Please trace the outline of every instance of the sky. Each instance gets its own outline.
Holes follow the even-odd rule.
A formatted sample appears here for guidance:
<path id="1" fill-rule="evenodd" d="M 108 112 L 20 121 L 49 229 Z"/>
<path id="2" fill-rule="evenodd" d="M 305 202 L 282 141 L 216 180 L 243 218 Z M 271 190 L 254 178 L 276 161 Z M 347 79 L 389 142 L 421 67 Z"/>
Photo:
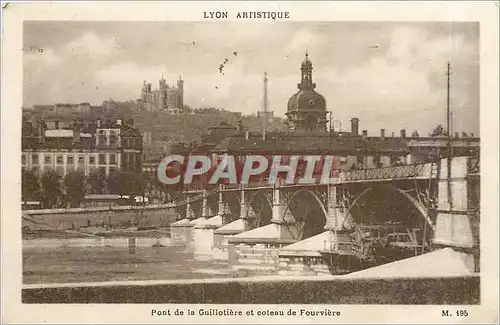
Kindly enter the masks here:
<path id="1" fill-rule="evenodd" d="M 107 99 L 122 101 L 139 99 L 143 80 L 151 82 L 156 89 L 162 74 L 170 85 L 181 76 L 185 81 L 185 103 L 193 107 L 215 107 L 250 114 L 263 108 L 263 73 L 267 71 L 269 80 L 269 108 L 278 116 L 284 117 L 288 98 L 296 92 L 300 77 L 300 65 L 307 50 L 313 65 L 313 81 L 317 84 L 316 91 L 325 97 L 328 109 L 343 130 L 349 130 L 350 117 L 360 118 L 360 129 L 368 129 L 369 135 L 377 135 L 382 127 L 398 135 L 400 129 L 418 130 L 421 135 L 426 135 L 438 124 L 446 124 L 447 61 L 451 63 L 450 104 L 453 115 L 453 131 L 479 133 L 479 25 L 475 23 L 424 23 L 327 22 L 323 23 L 301 22 L 63 22 L 24 22 L 24 78 L 23 105 L 89 102 L 97 106 Z M 229 62 L 220 74 L 218 66 L 227 58 Z"/>

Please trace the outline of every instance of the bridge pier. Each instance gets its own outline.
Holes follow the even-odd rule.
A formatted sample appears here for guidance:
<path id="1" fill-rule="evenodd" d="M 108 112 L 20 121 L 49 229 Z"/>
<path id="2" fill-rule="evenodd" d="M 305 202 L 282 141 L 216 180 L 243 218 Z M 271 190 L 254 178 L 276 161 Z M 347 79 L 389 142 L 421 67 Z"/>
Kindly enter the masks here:
<path id="1" fill-rule="evenodd" d="M 438 211 L 436 223 L 436 229 L 433 244 L 438 247 L 450 247 L 459 250 L 466 251 L 470 251 L 475 245 L 469 214 L 469 208 L 468 203 L 469 199 L 468 186 L 468 161 L 469 157 L 453 157 L 450 162 L 448 159 L 441 159 L 441 169 L 438 186 Z M 474 269 L 472 254 L 466 263 Z"/>
<path id="2" fill-rule="evenodd" d="M 272 211 L 272 218 L 270 224 L 254 229 L 246 231 L 228 238 L 229 248 L 229 259 L 233 270 L 250 274 L 277 274 L 279 263 L 278 253 L 280 248 L 295 242 L 299 229 L 293 222 L 293 217 L 289 211 L 285 215 L 286 206 L 287 202 L 285 196 L 281 192 L 279 186 L 275 186 L 273 190 Z"/>
<path id="3" fill-rule="evenodd" d="M 337 186 L 333 184 L 328 186 L 327 191 L 327 208 L 326 215 L 325 232 L 284 247 L 279 252 L 279 274 L 284 275 L 329 275 L 339 269 L 338 265 L 332 265 L 340 260 L 338 256 L 343 255 L 347 256 L 352 254 L 351 245 L 351 239 L 343 225 L 346 216 L 344 207 L 337 194 Z"/>
<path id="4" fill-rule="evenodd" d="M 186 203 L 186 214 L 185 218 L 175 222 L 170 225 L 171 233 L 171 237 L 174 244 L 187 244 L 191 241 L 192 235 L 192 231 L 193 225 L 190 223 L 194 220 L 195 216 L 194 211 L 191 206 L 190 198 L 188 196 Z"/>
<path id="5" fill-rule="evenodd" d="M 212 258 L 213 252 L 215 245 L 215 239 L 214 230 L 222 226 L 227 213 L 226 208 L 227 204 L 223 200 L 223 185 L 219 186 L 218 208 L 218 212 L 214 217 L 207 200 L 205 196 L 203 203 L 203 213 L 202 218 L 206 219 L 194 225 L 193 236 L 195 243 L 195 258 L 207 260 Z"/>
<path id="6" fill-rule="evenodd" d="M 245 189 L 244 184 L 240 184 L 240 213 L 239 218 L 214 230 L 214 244 L 213 257 L 216 259 L 229 260 L 229 251 L 235 250 L 228 246 L 231 246 L 227 240 L 230 237 L 250 230 L 252 226 L 251 219 L 254 214 L 250 203 L 245 196 Z M 224 203 L 224 209 L 228 209 L 227 203 Z M 221 202 L 219 201 L 219 207 Z"/>

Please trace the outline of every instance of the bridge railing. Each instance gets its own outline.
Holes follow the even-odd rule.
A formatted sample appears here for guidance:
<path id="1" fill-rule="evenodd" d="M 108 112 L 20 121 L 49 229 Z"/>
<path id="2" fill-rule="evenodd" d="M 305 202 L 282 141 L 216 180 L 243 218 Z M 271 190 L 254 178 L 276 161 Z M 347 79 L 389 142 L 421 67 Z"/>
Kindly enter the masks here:
<path id="1" fill-rule="evenodd" d="M 360 170 L 339 173 L 340 182 L 361 181 L 371 180 L 392 179 L 415 178 L 430 178 L 436 176 L 433 170 L 431 162 L 427 164 L 397 166 L 380 168 Z"/>
<path id="2" fill-rule="evenodd" d="M 389 180 L 415 178 L 425 179 L 437 177 L 437 166 L 431 163 L 425 164 L 407 165 L 350 171 L 346 172 L 339 172 L 338 183 L 358 182 L 374 180 Z M 270 185 L 266 179 L 264 179 L 259 181 L 244 185 L 244 189 L 260 188 L 264 187 L 271 188 L 275 185 Z M 198 194 L 189 198 L 190 202 L 201 200 L 203 197 L 202 188 L 197 188 L 191 187 L 189 192 Z M 222 191 L 232 191 L 240 189 L 240 184 L 224 184 Z M 219 193 L 219 187 L 216 187 L 211 190 L 207 191 L 205 195 L 210 196 Z M 308 186 L 308 185 L 295 184 L 291 185 L 281 185 L 281 187 L 285 187 Z M 187 205 L 187 199 L 178 202 L 177 206 Z"/>

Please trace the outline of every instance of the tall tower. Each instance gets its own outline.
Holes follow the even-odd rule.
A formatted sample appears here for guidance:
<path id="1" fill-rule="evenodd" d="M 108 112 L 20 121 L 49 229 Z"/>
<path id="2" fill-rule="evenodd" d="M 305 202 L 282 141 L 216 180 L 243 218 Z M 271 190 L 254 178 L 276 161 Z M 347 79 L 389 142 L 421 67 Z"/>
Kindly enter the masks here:
<path id="1" fill-rule="evenodd" d="M 179 102 L 178 108 L 181 110 L 185 109 L 184 108 L 184 81 L 180 75 L 179 78 L 177 82 L 178 94 L 178 99 L 179 97 L 178 104 Z"/>
<path id="2" fill-rule="evenodd" d="M 262 131 L 266 131 L 268 127 L 268 124 L 272 121 L 273 115 L 273 113 L 269 111 L 268 103 L 269 105 L 268 96 L 268 79 L 267 72 L 264 72 L 263 87 L 263 94 L 262 111 L 258 111 L 258 117 L 260 120 Z"/>
<path id="3" fill-rule="evenodd" d="M 161 110 L 165 110 L 167 107 L 167 88 L 166 81 L 163 77 L 163 74 L 162 77 L 159 81 L 159 101 L 157 109 Z"/>
<path id="4" fill-rule="evenodd" d="M 263 109 L 265 114 L 267 114 L 268 110 L 268 81 L 267 72 L 264 72 L 263 87 L 264 85 L 263 96 Z"/>
<path id="5" fill-rule="evenodd" d="M 267 131 L 268 121 L 268 81 L 267 72 L 264 72 L 263 87 L 264 85 L 263 98 L 263 112 L 264 116 L 263 121 L 263 131 Z"/>

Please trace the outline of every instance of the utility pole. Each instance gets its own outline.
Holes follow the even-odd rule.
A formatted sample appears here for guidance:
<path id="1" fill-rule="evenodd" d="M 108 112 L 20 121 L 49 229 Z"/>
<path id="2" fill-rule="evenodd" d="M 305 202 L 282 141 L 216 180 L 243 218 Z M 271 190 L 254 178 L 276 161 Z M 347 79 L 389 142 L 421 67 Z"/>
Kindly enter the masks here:
<path id="1" fill-rule="evenodd" d="M 450 112 L 450 78 L 451 72 L 450 63 L 448 60 L 447 69 L 447 114 L 447 128 L 448 138 L 450 138 L 451 127 Z"/>
<path id="2" fill-rule="evenodd" d="M 329 114 L 329 129 L 331 133 L 332 130 L 332 125 L 333 127 L 332 122 L 332 112 L 330 109 Z"/>
<path id="3" fill-rule="evenodd" d="M 451 184 L 451 166 L 452 152 L 451 123 L 450 100 L 450 78 L 451 72 L 450 63 L 448 60 L 447 69 L 447 145 L 448 149 L 447 166 L 447 195 L 450 211 L 452 210 L 452 205 Z"/>

